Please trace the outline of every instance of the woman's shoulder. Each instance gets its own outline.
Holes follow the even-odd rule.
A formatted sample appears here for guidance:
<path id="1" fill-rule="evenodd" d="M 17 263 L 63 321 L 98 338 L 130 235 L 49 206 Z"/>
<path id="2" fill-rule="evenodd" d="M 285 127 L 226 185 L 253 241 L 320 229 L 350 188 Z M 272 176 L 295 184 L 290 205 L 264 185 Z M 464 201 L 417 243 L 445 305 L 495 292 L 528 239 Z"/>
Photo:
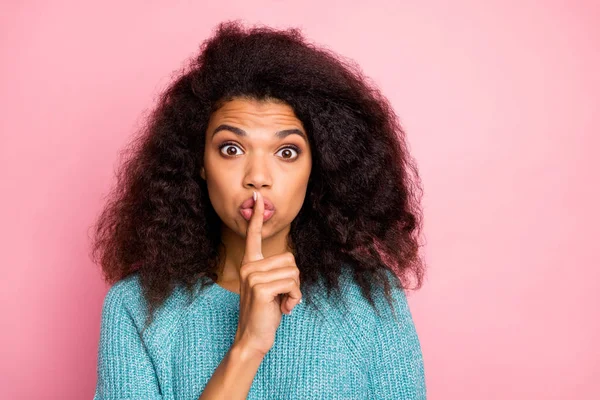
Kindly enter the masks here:
<path id="1" fill-rule="evenodd" d="M 143 297 L 138 274 L 134 273 L 118 281 L 111 286 L 104 297 L 103 308 L 104 313 L 120 313 L 128 311 L 130 312 L 142 306 L 142 299 Z"/>
<path id="2" fill-rule="evenodd" d="M 411 317 L 404 289 L 395 286 L 394 282 L 396 278 L 390 270 L 384 271 L 389 281 L 392 309 L 385 296 L 385 292 L 383 288 L 383 281 L 371 286 L 371 297 L 373 301 L 373 306 L 368 300 L 361 287 L 353 278 L 352 270 L 348 267 L 344 267 L 343 272 L 339 278 L 339 296 L 327 296 L 324 292 L 315 298 L 315 303 L 323 319 L 344 337 L 348 339 L 350 345 L 355 346 L 361 343 L 368 343 L 375 333 L 375 329 L 383 323 L 390 323 L 389 320 L 401 321 Z"/>
<path id="3" fill-rule="evenodd" d="M 351 267 L 345 265 L 339 278 L 340 298 L 341 302 L 328 301 L 326 306 L 331 307 L 330 311 L 338 310 L 339 313 L 349 317 L 354 317 L 360 320 L 366 319 L 370 321 L 378 318 L 382 318 L 389 314 L 391 310 L 385 294 L 383 280 L 379 280 L 371 285 L 371 297 L 373 304 L 370 303 L 366 293 L 358 282 L 354 279 Z M 386 269 L 383 272 L 389 284 L 390 292 L 390 298 L 394 309 L 406 310 L 407 300 L 405 290 L 400 286 L 396 286 L 397 278 L 393 272 Z M 324 294 L 321 298 L 327 297 Z"/>
<path id="4" fill-rule="evenodd" d="M 373 307 L 363 293 L 361 285 L 354 278 L 354 270 L 345 264 L 338 279 L 339 291 L 333 290 L 328 294 L 321 278 L 318 284 L 319 288 L 312 295 L 316 318 L 315 323 L 320 324 L 330 333 L 332 338 L 344 346 L 351 355 L 357 368 L 363 369 L 372 352 L 380 330 L 391 331 L 404 323 L 397 324 L 390 317 L 390 309 L 384 295 L 384 290 L 379 289 L 382 285 L 372 285 L 371 295 L 375 306 L 379 312 Z M 398 314 L 405 310 L 405 299 L 404 292 L 390 284 L 392 292 L 392 302 Z M 392 272 L 386 272 L 391 283 L 392 276 Z M 406 315 L 399 320 L 407 320 Z"/>
<path id="5" fill-rule="evenodd" d="M 144 332 L 144 336 L 159 336 L 168 333 L 177 323 L 185 312 L 188 306 L 187 298 L 180 287 L 176 287 L 160 306 L 156 308 L 151 324 L 146 327 L 146 324 L 149 313 L 148 305 L 140 279 L 139 273 L 136 272 L 120 280 L 112 285 L 106 294 L 104 299 L 102 312 L 104 321 L 109 321 L 124 318 L 131 321 L 140 333 Z"/>
<path id="6" fill-rule="evenodd" d="M 106 296 L 119 297 L 139 293 L 141 293 L 141 287 L 139 273 L 135 272 L 127 276 L 114 283 L 109 289 Z"/>
<path id="7" fill-rule="evenodd" d="M 108 291 L 105 298 L 105 302 L 121 302 L 130 308 L 136 308 L 145 309 L 147 305 L 146 299 L 144 295 L 144 290 L 138 271 L 131 274 L 113 284 Z M 160 308 L 173 307 L 181 304 L 185 296 L 183 288 L 179 285 L 177 285 L 165 300 Z"/>
<path id="8" fill-rule="evenodd" d="M 146 301 L 143 294 L 143 289 L 140 280 L 139 274 L 136 272 L 118 281 L 111 286 L 105 295 L 103 308 L 105 312 L 118 313 L 127 313 L 133 316 L 143 313 L 146 308 Z"/>

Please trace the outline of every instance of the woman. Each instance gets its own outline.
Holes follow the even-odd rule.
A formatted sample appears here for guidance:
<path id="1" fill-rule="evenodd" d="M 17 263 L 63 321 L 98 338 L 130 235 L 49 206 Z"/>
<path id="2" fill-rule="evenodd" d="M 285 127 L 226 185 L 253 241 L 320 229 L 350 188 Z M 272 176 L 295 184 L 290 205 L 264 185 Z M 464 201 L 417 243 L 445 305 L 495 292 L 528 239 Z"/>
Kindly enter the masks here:
<path id="1" fill-rule="evenodd" d="M 277 31 L 266 27 L 244 28 L 237 22 L 220 23 L 213 37 L 203 43 L 200 54 L 167 89 L 120 172 L 118 184 L 97 223 L 93 254 L 111 287 L 104 300 L 98 358 L 98 377 L 95 399 L 368 399 L 423 399 L 426 395 L 422 353 L 404 291 L 408 276 L 416 277 L 416 288 L 421 288 L 425 267 L 418 253 L 421 224 L 419 176 L 404 142 L 404 134 L 390 105 L 353 64 L 305 41 L 298 30 Z"/>

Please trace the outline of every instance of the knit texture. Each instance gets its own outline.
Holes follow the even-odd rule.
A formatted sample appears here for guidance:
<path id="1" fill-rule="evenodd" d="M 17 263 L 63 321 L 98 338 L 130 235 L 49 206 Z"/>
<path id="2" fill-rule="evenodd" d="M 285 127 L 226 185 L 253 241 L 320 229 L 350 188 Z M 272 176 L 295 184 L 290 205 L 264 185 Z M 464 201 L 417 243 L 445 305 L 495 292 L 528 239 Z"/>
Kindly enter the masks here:
<path id="1" fill-rule="evenodd" d="M 392 288 L 397 320 L 382 294 L 374 299 L 382 316 L 376 314 L 353 281 L 343 275 L 340 279 L 345 305 L 341 306 L 323 295 L 315 298 L 316 309 L 303 303 L 297 305 L 290 316 L 283 314 L 274 344 L 263 360 L 254 378 L 247 399 L 426 399 L 426 393 L 423 358 L 419 341 L 404 291 Z M 103 304 L 97 368 L 97 383 L 94 400 L 156 399 L 169 400 L 197 400 L 217 367 L 233 343 L 238 324 L 240 296 L 216 284 L 198 291 L 191 304 L 187 303 L 187 295 L 182 287 L 178 287 L 158 310 L 152 324 L 141 334 L 145 319 L 145 305 L 137 272 L 114 284 L 107 293 Z"/>

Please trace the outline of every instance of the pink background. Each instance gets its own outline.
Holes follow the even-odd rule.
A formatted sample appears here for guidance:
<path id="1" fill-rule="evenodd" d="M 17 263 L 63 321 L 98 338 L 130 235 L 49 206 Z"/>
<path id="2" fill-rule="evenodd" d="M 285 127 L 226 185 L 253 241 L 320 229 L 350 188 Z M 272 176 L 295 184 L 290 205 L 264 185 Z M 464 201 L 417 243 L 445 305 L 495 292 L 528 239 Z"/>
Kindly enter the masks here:
<path id="1" fill-rule="evenodd" d="M 128 1 L 93 2 L 3 2 L 0 20 L 0 134 L 1 240 L 0 263 L 2 267 L 0 365 L 0 399 L 91 399 L 96 382 L 96 362 L 102 301 L 108 288 L 101 282 L 99 270 L 88 258 L 90 229 L 112 184 L 118 154 L 171 77 L 221 20 L 233 18 L 280 27 L 299 26 L 310 39 L 356 61 L 392 101 L 405 127 L 423 178 L 426 246 L 424 252 L 430 270 L 423 290 L 410 294 L 409 300 L 423 349 L 429 399 L 600 399 L 600 339 L 599 182 L 600 5 L 591 2 L 521 1 L 518 7 L 502 1 L 405 2 L 395 1 Z"/>

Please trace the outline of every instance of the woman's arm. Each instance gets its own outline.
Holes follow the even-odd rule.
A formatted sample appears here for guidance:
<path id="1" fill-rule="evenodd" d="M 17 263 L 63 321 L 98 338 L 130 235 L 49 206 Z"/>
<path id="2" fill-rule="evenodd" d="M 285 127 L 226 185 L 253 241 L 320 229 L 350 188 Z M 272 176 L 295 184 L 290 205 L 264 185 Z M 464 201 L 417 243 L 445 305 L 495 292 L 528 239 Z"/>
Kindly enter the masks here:
<path id="1" fill-rule="evenodd" d="M 391 310 L 385 301 L 385 310 L 381 311 L 382 317 L 376 320 L 369 355 L 368 369 L 369 379 L 369 399 L 422 400 L 426 399 L 426 389 L 423 357 L 420 344 L 404 290 L 392 289 L 392 293 L 397 319 L 392 314 Z"/>
<path id="2" fill-rule="evenodd" d="M 162 398 L 156 373 L 153 363 L 139 334 L 130 310 L 127 306 L 128 298 L 127 286 L 117 282 L 108 292 L 103 303 L 97 366 L 97 382 L 94 400 L 146 399 L 151 400 L 161 400 Z"/>
<path id="3" fill-rule="evenodd" d="M 234 343 L 219 365 L 216 369 L 201 395 L 199 400 L 212 400 L 229 399 L 234 400 L 238 399 L 245 400 L 247 396 L 259 367 L 264 357 L 265 356 L 247 348 L 241 343 Z"/>

